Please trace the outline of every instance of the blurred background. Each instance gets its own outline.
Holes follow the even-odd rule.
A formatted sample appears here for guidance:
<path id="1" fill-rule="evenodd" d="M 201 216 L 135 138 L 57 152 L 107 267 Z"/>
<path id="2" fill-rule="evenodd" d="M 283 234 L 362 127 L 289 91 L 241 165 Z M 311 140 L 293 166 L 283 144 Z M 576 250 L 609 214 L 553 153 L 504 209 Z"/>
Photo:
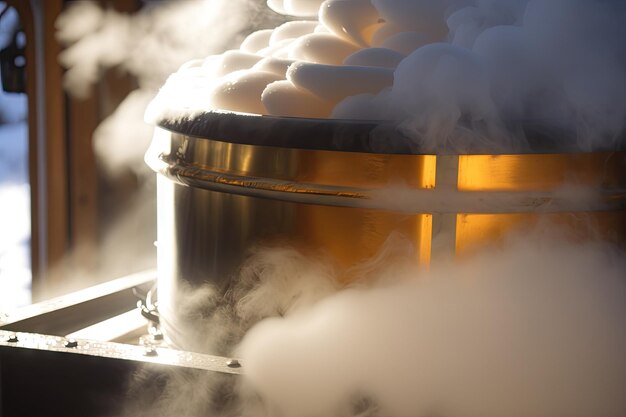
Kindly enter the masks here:
<path id="1" fill-rule="evenodd" d="M 0 312 L 6 312 L 18 307 L 155 267 L 156 211 L 154 177 L 142 159 L 151 138 L 153 128 L 142 120 L 145 108 L 171 73 L 191 59 L 202 58 L 238 45 L 246 34 L 257 28 L 275 27 L 282 18 L 266 9 L 264 1 L 242 0 L 9 0 L 0 2 L 0 50 L 2 86 L 0 93 Z"/>
<path id="2" fill-rule="evenodd" d="M 97 69 L 97 78 L 84 85 L 80 95 L 68 93 L 63 83 L 64 71 L 59 55 L 69 42 L 56 36 L 59 29 L 58 17 L 73 3 L 60 0 L 32 1 L 0 1 L 0 58 L 2 62 L 2 91 L 0 95 L 0 311 L 7 311 L 13 308 L 150 267 L 154 264 L 153 246 L 155 207 L 147 202 L 139 207 L 137 199 L 153 200 L 150 177 L 143 165 L 130 168 L 119 167 L 112 173 L 97 156 L 94 147 L 94 133 L 103 120 L 110 116 L 130 92 L 138 88 L 138 80 L 131 72 L 102 66 Z M 131 0 L 115 0 L 101 5 L 121 13 L 135 12 L 143 6 L 142 2 Z M 121 214 L 133 211 L 137 215 L 122 221 Z M 89 32 L 97 30 L 98 22 L 93 22 Z"/>

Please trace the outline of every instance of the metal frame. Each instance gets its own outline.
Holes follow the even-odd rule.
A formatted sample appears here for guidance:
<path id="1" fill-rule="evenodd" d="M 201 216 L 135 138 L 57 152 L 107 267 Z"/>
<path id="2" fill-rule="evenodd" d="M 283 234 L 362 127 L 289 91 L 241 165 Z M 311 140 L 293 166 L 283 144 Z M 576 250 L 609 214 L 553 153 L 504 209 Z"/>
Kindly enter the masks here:
<path id="1" fill-rule="evenodd" d="M 116 317 L 123 317 L 133 313 L 142 318 L 139 307 L 129 312 L 137 302 L 137 295 L 145 292 L 154 285 L 155 271 L 148 271 L 122 278 L 61 297 L 29 306 L 8 315 L 0 316 L 0 415 L 25 417 L 62 413 L 65 417 L 106 416 L 118 415 L 128 398 L 128 390 L 135 379 L 134 374 L 148 371 L 152 377 L 169 374 L 173 370 L 188 372 L 214 372 L 227 377 L 241 375 L 243 368 L 238 359 L 177 350 L 166 347 L 158 331 L 149 332 L 155 328 L 144 319 L 139 331 L 126 338 L 128 343 L 133 337 L 133 344 L 76 338 L 72 335 L 86 334 L 85 329 L 99 326 Z"/>
<path id="2" fill-rule="evenodd" d="M 0 318 L 0 348 L 10 348 L 75 354 L 106 358 L 158 364 L 233 374 L 241 373 L 239 361 L 235 359 L 170 349 L 164 346 L 157 331 L 148 336 L 148 321 L 144 319 L 142 333 L 147 337 L 137 338 L 137 344 L 117 343 L 107 340 L 90 340 L 73 338 L 72 335 L 79 334 L 86 328 L 96 326 L 113 318 L 117 315 L 124 316 L 132 312 L 141 318 L 141 312 L 137 305 L 137 294 L 146 292 L 155 284 L 155 271 L 147 271 L 112 281 L 47 301 L 31 305 Z"/>

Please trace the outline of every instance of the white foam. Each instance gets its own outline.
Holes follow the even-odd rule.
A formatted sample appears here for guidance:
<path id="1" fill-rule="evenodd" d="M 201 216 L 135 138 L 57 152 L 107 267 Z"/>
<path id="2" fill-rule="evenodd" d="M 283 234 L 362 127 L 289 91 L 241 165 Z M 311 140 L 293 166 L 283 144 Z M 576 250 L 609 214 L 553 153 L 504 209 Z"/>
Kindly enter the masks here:
<path id="1" fill-rule="evenodd" d="M 377 93 L 393 84 L 393 71 L 387 68 L 354 66 L 336 66 L 310 63 L 306 62 L 299 62 L 291 65 L 287 73 L 287 78 L 296 86 L 304 89 L 323 99 L 336 102 L 352 95 L 366 93 Z"/>
<path id="2" fill-rule="evenodd" d="M 249 35 L 240 48 L 206 60 L 203 66 L 207 77 L 217 78 L 242 69 L 269 72 L 288 80 L 299 90 L 305 90 L 324 101 L 338 103 L 331 117 L 391 119 L 401 119 L 401 128 L 425 148 L 435 151 L 448 146 L 453 138 L 464 149 L 474 140 L 517 144 L 517 149 L 527 142 L 523 134 L 505 131 L 503 121 L 538 119 L 575 130 L 579 148 L 589 150 L 602 144 L 612 146 L 618 141 L 626 120 L 626 61 L 623 22 L 626 17 L 626 3 L 616 1 L 556 0 L 549 2 L 533 0 L 344 0 L 269 0 L 268 5 L 281 13 L 312 17 L 318 15 L 319 19 L 293 21 Z M 277 114 L 295 114 L 278 103 L 292 103 L 296 97 L 309 97 L 285 84 L 278 84 L 266 94 Z M 458 135 L 468 125 L 479 125 L 485 132 Z M 190 98 L 189 103 L 209 103 L 210 99 Z M 381 69 L 397 69 L 395 74 L 381 73 Z M 318 109 L 301 115 L 328 113 Z"/>
<path id="3" fill-rule="evenodd" d="M 278 13 L 283 14 L 302 17 L 311 17 L 316 16 L 320 6 L 324 0 L 267 0 L 267 4 L 270 8 Z"/>
<path id="4" fill-rule="evenodd" d="M 243 52 L 252 53 L 252 54 L 256 53 L 260 50 L 269 46 L 269 41 L 273 33 L 273 29 L 264 29 L 252 33 L 245 38 L 240 47 Z"/>
<path id="5" fill-rule="evenodd" d="M 280 76 L 284 78 L 286 77 L 286 73 L 290 65 L 296 61 L 288 59 L 283 59 L 271 57 L 266 57 L 256 63 L 252 68 L 253 70 L 260 71 L 270 72 Z"/>
<path id="6" fill-rule="evenodd" d="M 371 67 L 394 68 L 406 57 L 402 54 L 391 49 L 383 48 L 365 48 L 354 53 L 346 58 L 343 63 L 344 65 L 353 66 L 367 66 Z"/>
<path id="7" fill-rule="evenodd" d="M 324 100 L 308 91 L 296 87 L 289 80 L 283 80 L 270 83 L 263 92 L 262 101 L 269 114 L 279 116 L 300 117 L 321 118 L 325 118 L 330 115 L 335 104 L 333 101 Z"/>
<path id="8" fill-rule="evenodd" d="M 409 31 L 410 32 L 400 32 L 386 38 L 381 45 L 382 47 L 391 49 L 399 53 L 407 55 L 421 47 L 428 44 L 427 36 L 423 34 Z"/>
<path id="9" fill-rule="evenodd" d="M 372 34 L 380 24 L 380 16 L 369 0 L 327 0 L 320 9 L 319 16 L 320 22 L 336 36 L 363 47 L 369 46 Z"/>
<path id="10" fill-rule="evenodd" d="M 222 79 L 212 90 L 210 94 L 213 106 L 220 109 L 260 114 L 266 113 L 266 110 L 261 100 L 262 93 L 268 84 L 281 79 L 281 77 L 273 73 L 242 70 L 230 74 Z"/>
<path id="11" fill-rule="evenodd" d="M 316 21 L 291 21 L 283 24 L 274 29 L 269 40 L 269 45 L 274 45 L 277 43 L 286 39 L 294 39 L 308 34 L 313 33 L 318 24 Z"/>
<path id="12" fill-rule="evenodd" d="M 301 37 L 295 41 L 288 56 L 292 59 L 314 63 L 340 65 L 347 56 L 357 51 L 360 48 L 354 44 L 337 37 L 329 33 L 314 33 Z"/>
<path id="13" fill-rule="evenodd" d="M 372 3 L 376 8 L 384 20 L 393 24 L 402 29 L 401 31 L 411 31 L 423 34 L 428 38 L 430 42 L 436 42 L 444 39 L 448 32 L 444 17 L 449 2 L 440 0 L 372 0 Z"/>
<path id="14" fill-rule="evenodd" d="M 275 43 L 274 45 L 270 45 L 258 51 L 258 54 L 265 57 L 271 57 L 283 59 L 288 58 L 292 45 L 297 39 L 285 39 Z"/>
<path id="15" fill-rule="evenodd" d="M 205 66 L 213 77 L 218 77 L 232 73 L 241 70 L 250 68 L 260 60 L 263 58 L 262 56 L 245 52 L 238 50 L 230 50 L 207 62 Z"/>

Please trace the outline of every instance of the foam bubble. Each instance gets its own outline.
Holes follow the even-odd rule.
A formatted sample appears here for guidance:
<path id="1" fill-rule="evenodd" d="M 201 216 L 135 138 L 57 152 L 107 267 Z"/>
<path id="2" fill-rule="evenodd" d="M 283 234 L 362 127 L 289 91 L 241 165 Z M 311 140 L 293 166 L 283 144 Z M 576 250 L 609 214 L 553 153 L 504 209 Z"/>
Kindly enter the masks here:
<path id="1" fill-rule="evenodd" d="M 324 0 L 267 0 L 267 5 L 273 10 L 277 12 L 277 13 L 303 17 L 311 17 L 316 16 L 320 6 Z"/>
<path id="2" fill-rule="evenodd" d="M 274 29 L 269 40 L 269 45 L 273 45 L 286 39 L 294 39 L 308 34 L 313 33 L 318 23 L 315 21 L 291 21 L 283 24 Z"/>
<path id="3" fill-rule="evenodd" d="M 261 100 L 262 93 L 268 84 L 281 79 L 281 77 L 273 73 L 241 70 L 230 74 L 222 79 L 211 91 L 212 103 L 216 108 L 260 114 L 266 113 L 266 109 Z"/>
<path id="4" fill-rule="evenodd" d="M 376 93 L 391 85 L 393 81 L 393 71 L 387 68 L 355 66 L 336 66 L 299 62 L 290 66 L 286 77 L 296 86 L 309 91 L 321 98 L 331 101 L 336 102 L 352 95 L 364 93 Z"/>
<path id="5" fill-rule="evenodd" d="M 368 66 L 372 67 L 395 68 L 406 56 L 391 49 L 383 48 L 365 48 L 349 56 L 344 60 L 343 64 L 349 66 Z"/>
<path id="6" fill-rule="evenodd" d="M 293 59 L 298 60 L 315 63 L 325 64 L 340 65 L 347 56 L 355 52 L 359 49 L 356 45 L 335 36 L 329 33 L 314 33 L 302 37 L 295 41 L 293 46 L 290 51 L 289 57 Z"/>
<path id="7" fill-rule="evenodd" d="M 320 22 L 332 33 L 336 36 L 363 47 L 369 46 L 372 34 L 380 24 L 380 16 L 369 0 L 326 0 L 320 9 L 319 16 Z"/>
<path id="8" fill-rule="evenodd" d="M 273 31 L 272 29 L 266 29 L 253 32 L 245 38 L 240 47 L 243 52 L 252 53 L 252 54 L 256 53 L 260 50 L 269 46 L 269 41 L 272 35 Z"/>
<path id="9" fill-rule="evenodd" d="M 279 116 L 321 118 L 325 118 L 329 116 L 335 103 L 321 98 L 306 90 L 297 87 L 287 80 L 281 80 L 268 85 L 263 92 L 261 98 L 263 103 L 270 114 Z"/>

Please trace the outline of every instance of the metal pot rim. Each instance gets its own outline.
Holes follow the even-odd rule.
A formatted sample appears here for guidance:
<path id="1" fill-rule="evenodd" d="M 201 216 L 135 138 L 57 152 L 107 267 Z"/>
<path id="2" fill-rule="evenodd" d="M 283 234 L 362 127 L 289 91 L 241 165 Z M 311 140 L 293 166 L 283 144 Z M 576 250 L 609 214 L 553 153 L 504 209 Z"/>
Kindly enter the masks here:
<path id="1" fill-rule="evenodd" d="M 517 141 L 508 144 L 495 141 L 458 144 L 451 143 L 439 149 L 430 149 L 418 139 L 409 137 L 400 121 L 382 120 L 324 119 L 285 117 L 216 110 L 171 119 L 163 118 L 158 121 L 158 126 L 169 131 L 201 139 L 207 139 L 240 144 L 302 149 L 389 154 L 468 154 L 527 154 L 576 153 L 626 150 L 626 130 L 608 143 L 588 149 L 581 148 L 577 140 L 577 132 L 573 129 L 564 128 L 562 124 L 545 120 L 528 120 L 510 121 L 506 126 L 511 132 L 516 131 L 525 138 L 525 144 Z M 459 131 L 482 127 L 467 121 L 459 124 Z"/>

